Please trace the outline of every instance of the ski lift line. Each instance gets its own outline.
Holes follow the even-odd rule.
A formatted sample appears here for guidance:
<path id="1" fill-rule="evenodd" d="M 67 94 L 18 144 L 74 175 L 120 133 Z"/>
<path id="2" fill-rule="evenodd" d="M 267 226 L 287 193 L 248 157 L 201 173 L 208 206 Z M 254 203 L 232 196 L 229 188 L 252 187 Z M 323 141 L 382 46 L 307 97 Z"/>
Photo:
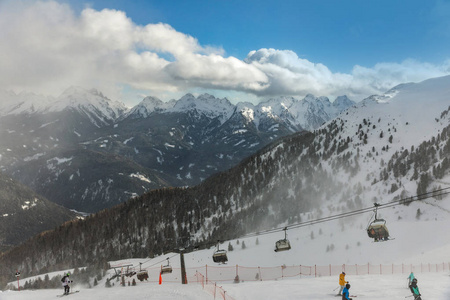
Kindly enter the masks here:
<path id="1" fill-rule="evenodd" d="M 284 228 L 296 228 L 308 226 L 316 224 L 334 220 L 342 218 L 360 214 L 370 212 L 373 210 L 373 207 L 368 207 L 370 208 L 366 208 L 354 211 L 339 214 L 314 220 L 307 221 L 291 225 L 285 226 L 278 228 L 262 231 L 261 231 L 243 236 L 244 237 L 250 237 L 267 234 L 277 232 L 284 230 Z"/>
<path id="2" fill-rule="evenodd" d="M 243 238 L 247 237 L 251 237 L 273 233 L 281 231 L 287 228 L 299 228 L 335 220 L 343 218 L 357 215 L 373 211 L 373 207 L 365 208 L 349 212 L 339 214 L 314 220 L 299 223 L 262 231 L 242 236 Z M 450 191 L 445 191 L 450 189 L 449 187 L 421 194 L 401 199 L 382 204 L 378 204 L 376 209 L 382 209 L 391 207 L 396 206 L 400 204 L 405 204 L 423 200 L 433 197 L 446 195 L 450 193 Z"/>
<path id="3" fill-rule="evenodd" d="M 149 266 L 146 267 L 150 267 L 163 263 L 161 262 L 165 262 L 167 259 L 167 258 L 165 259 L 163 260 L 155 263 Z M 169 259 L 174 257 L 178 255 L 178 253 L 177 253 L 173 255 L 169 257 L 168 257 Z M 143 265 L 150 261 L 152 259 L 150 259 L 146 261 L 142 263 L 140 264 Z M 138 265 L 133 265 L 133 267 L 136 267 L 140 265 Z"/>

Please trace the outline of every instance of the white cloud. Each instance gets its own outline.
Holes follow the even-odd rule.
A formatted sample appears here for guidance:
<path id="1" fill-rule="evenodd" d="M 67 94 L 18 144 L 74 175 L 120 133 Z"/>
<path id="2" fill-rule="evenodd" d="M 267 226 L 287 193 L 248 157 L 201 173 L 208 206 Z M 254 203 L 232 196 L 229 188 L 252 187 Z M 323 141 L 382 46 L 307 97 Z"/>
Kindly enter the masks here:
<path id="1" fill-rule="evenodd" d="M 261 49 L 249 53 L 245 61 L 264 72 L 270 78 L 266 90 L 254 91 L 260 95 L 304 95 L 308 93 L 333 97 L 345 94 L 356 100 L 360 100 L 372 94 L 380 94 L 401 83 L 410 82 L 418 82 L 429 78 L 442 76 L 450 74 L 450 59 L 441 65 L 436 65 L 410 60 L 406 60 L 400 63 L 379 63 L 371 68 L 364 67 L 356 65 L 350 74 L 332 73 L 324 64 L 315 64 L 305 59 L 299 58 L 294 52 L 287 50 Z"/>
<path id="2" fill-rule="evenodd" d="M 44 2 L 9 2 L 0 7 L 0 27 L 4 31 L 0 37 L 0 88 L 19 90 L 25 89 L 38 92 L 58 94 L 70 85 L 95 86 L 108 94 L 116 89 L 118 85 L 127 85 L 137 89 L 173 91 L 199 87 L 219 89 L 230 89 L 250 91 L 262 89 L 267 78 L 262 71 L 233 57 L 224 57 L 224 52 L 222 48 L 204 47 L 193 37 L 177 31 L 167 24 L 149 24 L 145 26 L 138 26 L 121 11 L 106 9 L 99 11 L 88 8 L 84 9 L 78 17 L 69 6 L 53 1 Z"/>
<path id="3" fill-rule="evenodd" d="M 76 85 L 97 88 L 110 97 L 117 99 L 123 86 L 127 86 L 149 94 L 178 93 L 190 90 L 229 91 L 233 93 L 248 93 L 260 96 L 272 96 L 283 95 L 302 96 L 308 93 L 333 97 L 344 94 L 358 100 L 369 95 L 383 92 L 397 84 L 409 81 L 417 81 L 450 73 L 449 60 L 440 66 L 409 60 L 399 63 L 380 63 L 371 68 L 355 66 L 350 74 L 333 73 L 325 65 L 300 58 L 294 52 L 287 50 L 263 49 L 250 52 L 245 60 L 225 56 L 224 49 L 202 46 L 196 38 L 175 30 L 170 25 L 161 23 L 138 26 L 122 11 L 107 9 L 99 11 L 86 7 L 78 16 L 69 5 L 53 1 L 5 1 L 0 7 L 0 88 L 18 91 L 26 90 L 57 95 L 69 86 Z"/>

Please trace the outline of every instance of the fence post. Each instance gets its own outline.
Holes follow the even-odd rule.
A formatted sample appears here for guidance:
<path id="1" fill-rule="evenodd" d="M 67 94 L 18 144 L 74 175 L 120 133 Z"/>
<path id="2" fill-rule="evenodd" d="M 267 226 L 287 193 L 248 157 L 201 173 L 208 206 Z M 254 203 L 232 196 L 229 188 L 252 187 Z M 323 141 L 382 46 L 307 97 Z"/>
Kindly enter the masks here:
<path id="1" fill-rule="evenodd" d="M 216 287 L 217 283 L 214 283 L 214 299 L 216 299 Z"/>
<path id="2" fill-rule="evenodd" d="M 261 270 L 260 272 L 260 268 L 258 265 L 258 269 L 260 281 L 262 281 Z"/>
<path id="3" fill-rule="evenodd" d="M 368 274 L 370 274 L 370 264 L 368 262 Z"/>
<path id="4" fill-rule="evenodd" d="M 317 266 L 315 264 L 315 277 L 317 277 Z"/>
<path id="5" fill-rule="evenodd" d="M 394 274 L 394 264 L 392 264 L 392 274 Z"/>
<path id="6" fill-rule="evenodd" d="M 380 275 L 382 275 L 382 265 L 380 263 Z"/>
<path id="7" fill-rule="evenodd" d="M 239 278 L 238 271 L 238 266 L 236 263 L 236 277 Z"/>
<path id="8" fill-rule="evenodd" d="M 208 266 L 206 263 L 205 267 L 206 269 L 205 273 L 206 271 L 205 277 L 206 275 L 206 283 L 208 283 Z"/>
<path id="9" fill-rule="evenodd" d="M 356 265 L 356 275 L 358 275 L 358 265 L 356 263 L 355 267 Z"/>
<path id="10" fill-rule="evenodd" d="M 331 272 L 331 264 L 329 264 L 329 269 L 330 277 L 332 275 Z"/>

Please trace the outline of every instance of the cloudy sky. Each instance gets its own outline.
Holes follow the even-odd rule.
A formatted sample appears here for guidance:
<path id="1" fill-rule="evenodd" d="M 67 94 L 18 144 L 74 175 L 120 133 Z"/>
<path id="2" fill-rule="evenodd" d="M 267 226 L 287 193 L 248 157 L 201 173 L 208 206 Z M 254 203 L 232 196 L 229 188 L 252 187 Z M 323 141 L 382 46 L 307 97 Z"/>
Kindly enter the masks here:
<path id="1" fill-rule="evenodd" d="M 177 99 L 187 92 L 196 94 L 207 92 L 220 97 L 228 97 L 232 102 L 243 101 L 257 102 L 263 99 L 279 96 L 303 97 L 309 93 L 319 96 L 328 96 L 332 101 L 337 96 L 345 94 L 358 101 L 372 94 L 379 94 L 400 83 L 421 81 L 429 78 L 450 74 L 450 0 L 415 0 L 403 1 L 381 0 L 284 0 L 278 1 L 254 0 L 92 0 L 88 1 L 64 0 L 56 1 L 0 0 L 0 88 L 16 92 L 27 91 L 56 96 L 72 85 L 100 89 L 107 96 L 131 106 L 136 104 L 146 95 L 156 96 L 163 100 Z"/>

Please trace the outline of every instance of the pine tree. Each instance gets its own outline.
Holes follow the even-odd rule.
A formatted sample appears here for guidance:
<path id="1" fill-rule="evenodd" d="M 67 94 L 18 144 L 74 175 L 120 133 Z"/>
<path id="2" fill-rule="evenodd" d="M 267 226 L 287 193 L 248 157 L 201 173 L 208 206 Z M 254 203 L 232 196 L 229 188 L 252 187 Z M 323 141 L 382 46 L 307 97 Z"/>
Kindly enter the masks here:
<path id="1" fill-rule="evenodd" d="M 422 215 L 420 208 L 418 208 L 416 214 L 416 219 L 419 220 L 421 215 Z"/>
<path id="2" fill-rule="evenodd" d="M 233 251 L 234 249 L 231 243 L 232 242 L 229 242 L 228 247 L 228 251 Z"/>

